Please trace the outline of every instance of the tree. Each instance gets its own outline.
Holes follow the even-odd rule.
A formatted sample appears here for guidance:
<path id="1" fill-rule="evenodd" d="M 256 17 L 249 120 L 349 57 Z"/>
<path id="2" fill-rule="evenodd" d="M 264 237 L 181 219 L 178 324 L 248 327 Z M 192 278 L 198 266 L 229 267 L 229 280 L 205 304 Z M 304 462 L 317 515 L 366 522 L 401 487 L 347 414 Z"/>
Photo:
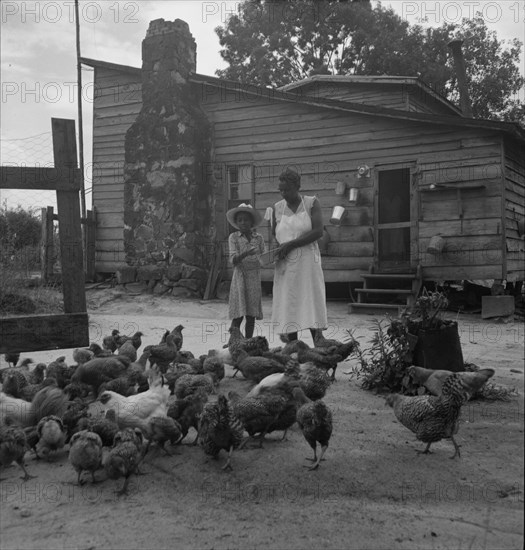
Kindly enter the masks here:
<path id="1" fill-rule="evenodd" d="M 519 72 L 519 58 L 522 44 L 515 38 L 506 49 L 494 31 L 489 31 L 479 13 L 473 20 L 464 19 L 461 25 L 444 24 L 440 27 L 424 29 L 421 25 L 411 25 L 400 17 L 390 8 L 383 8 L 380 3 L 373 9 L 369 1 L 326 1 L 246 0 L 238 6 L 238 13 L 230 17 L 225 26 L 216 28 L 222 48 L 221 56 L 229 65 L 226 69 L 215 71 L 219 77 L 264 86 L 280 86 L 303 79 L 313 74 L 397 75 L 416 76 L 452 101 L 458 102 L 459 96 L 452 59 L 447 44 L 453 38 L 465 39 L 464 54 L 474 117 L 516 120 L 523 116 L 523 103 L 511 97 L 523 87 L 524 81 Z"/>
<path id="2" fill-rule="evenodd" d="M 20 205 L 15 209 L 8 209 L 5 206 L 0 209 L 0 244 L 3 248 L 8 247 L 13 250 L 19 250 L 27 246 L 35 246 L 39 244 L 41 237 L 41 221 L 33 211 L 24 210 Z"/>

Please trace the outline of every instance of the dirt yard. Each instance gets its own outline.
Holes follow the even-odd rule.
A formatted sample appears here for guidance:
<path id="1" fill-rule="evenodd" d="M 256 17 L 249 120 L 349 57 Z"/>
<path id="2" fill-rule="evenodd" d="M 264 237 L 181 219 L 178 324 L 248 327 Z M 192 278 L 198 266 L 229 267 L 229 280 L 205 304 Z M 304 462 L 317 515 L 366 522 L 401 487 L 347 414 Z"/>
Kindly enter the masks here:
<path id="1" fill-rule="evenodd" d="M 38 477 L 22 483 L 17 465 L 3 470 L 0 488 L 1 549 L 213 548 L 354 549 L 518 549 L 523 547 L 524 444 L 523 375 L 524 324 L 520 323 L 500 324 L 481 321 L 479 314 L 459 316 L 464 360 L 496 369 L 495 383 L 517 388 L 519 395 L 508 402 L 472 402 L 463 408 L 458 438 L 462 458 L 451 461 L 453 446 L 449 440 L 433 444 L 431 455 L 417 455 L 416 450 L 425 446 L 397 421 L 382 397 L 362 390 L 357 381 L 346 374 L 355 358 L 339 366 L 336 380 L 325 399 L 334 413 L 334 433 L 324 461 L 316 472 L 302 468 L 312 451 L 296 426 L 289 432 L 287 441 L 280 442 L 281 432 L 269 435 L 263 449 L 246 449 L 233 454 L 233 472 L 221 471 L 225 455 L 221 454 L 218 461 L 207 460 L 201 448 L 190 446 L 194 431 L 171 458 L 154 450 L 146 457 L 145 475 L 133 478 L 128 497 L 116 497 L 115 491 L 123 481 L 106 480 L 103 470 L 97 473 L 98 484 L 79 487 L 65 451 L 48 462 L 26 455 L 27 469 Z M 222 346 L 227 341 L 227 304 L 218 301 L 194 302 L 142 295 L 135 296 L 113 290 L 89 291 L 91 339 L 98 342 L 115 327 L 126 335 L 141 329 L 145 345 L 158 343 L 164 329 L 183 323 L 185 347 L 197 355 Z M 353 328 L 364 347 L 370 339 L 372 315 L 347 315 L 347 304 L 330 302 L 328 337 L 343 337 L 345 328 Z M 220 390 L 246 392 L 250 383 L 232 376 L 229 368 Z M 72 363 L 72 350 L 27 354 L 37 361 L 48 361 L 64 354 Z M 269 321 L 271 301 L 264 299 L 265 318 Z M 268 335 L 269 324 L 261 324 L 263 334 Z"/>

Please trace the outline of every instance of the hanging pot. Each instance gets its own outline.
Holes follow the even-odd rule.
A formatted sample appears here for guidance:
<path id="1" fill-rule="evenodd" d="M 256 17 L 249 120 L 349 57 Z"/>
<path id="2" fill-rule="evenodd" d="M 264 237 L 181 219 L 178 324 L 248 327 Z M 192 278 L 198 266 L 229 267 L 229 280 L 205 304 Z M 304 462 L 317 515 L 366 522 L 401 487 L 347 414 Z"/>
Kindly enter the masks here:
<path id="1" fill-rule="evenodd" d="M 333 209 L 332 215 L 330 219 L 330 223 L 337 226 L 341 225 L 341 224 L 346 212 L 344 207 L 342 206 L 335 206 Z"/>

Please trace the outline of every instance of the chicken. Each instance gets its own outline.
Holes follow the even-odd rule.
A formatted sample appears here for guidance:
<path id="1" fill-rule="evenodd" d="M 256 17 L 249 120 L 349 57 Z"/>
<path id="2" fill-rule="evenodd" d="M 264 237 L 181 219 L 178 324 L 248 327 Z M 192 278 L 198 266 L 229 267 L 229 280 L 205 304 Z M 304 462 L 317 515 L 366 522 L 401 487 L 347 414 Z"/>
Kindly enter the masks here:
<path id="1" fill-rule="evenodd" d="M 7 363 L 11 366 L 14 367 L 17 365 L 20 358 L 20 353 L 16 352 L 8 352 L 4 354 L 4 358 Z"/>
<path id="2" fill-rule="evenodd" d="M 314 451 L 314 456 L 312 461 L 315 463 L 308 469 L 313 470 L 317 469 L 327 449 L 332 432 L 332 412 L 321 399 L 314 401 L 310 401 L 302 405 L 297 411 L 297 422 L 306 440 Z M 318 459 L 316 449 L 318 441 L 321 447 L 321 453 Z"/>
<path id="3" fill-rule="evenodd" d="M 47 367 L 45 363 L 37 363 L 33 369 L 29 372 L 28 379 L 29 384 L 39 384 L 43 383 L 46 375 L 46 371 Z"/>
<path id="4" fill-rule="evenodd" d="M 308 362 L 300 365 L 299 370 L 299 385 L 309 399 L 313 400 L 322 399 L 325 395 L 328 388 L 330 387 L 331 381 L 325 370 L 317 368 L 314 363 Z"/>
<path id="5" fill-rule="evenodd" d="M 177 421 L 181 428 L 182 437 L 181 442 L 186 436 L 191 426 L 196 430 L 197 435 L 192 443 L 194 445 L 197 443 L 199 422 L 204 406 L 208 400 L 208 394 L 203 388 L 195 390 L 197 391 L 182 399 L 178 399 L 168 407 L 167 415 Z"/>
<path id="6" fill-rule="evenodd" d="M 166 331 L 161 340 L 160 344 L 165 343 L 167 336 L 171 334 L 173 337 L 173 341 L 179 351 L 182 349 L 183 342 L 183 338 L 182 331 L 185 327 L 179 324 L 171 331 Z"/>
<path id="7" fill-rule="evenodd" d="M 83 430 L 74 434 L 70 441 L 69 460 L 78 475 L 77 481 L 79 485 L 83 484 L 81 478 L 82 472 L 86 471 L 91 472 L 92 482 L 95 483 L 95 471 L 101 467 L 102 463 L 102 439 L 95 433 L 87 430 Z"/>
<path id="8" fill-rule="evenodd" d="M 119 348 L 126 342 L 131 341 L 135 349 L 138 350 L 142 344 L 141 337 L 145 335 L 139 331 L 137 331 L 130 337 L 119 334 L 115 336 L 115 340 L 117 344 L 117 348 Z"/>
<path id="9" fill-rule="evenodd" d="M 244 377 L 257 383 L 267 376 L 276 373 L 283 373 L 285 368 L 282 363 L 269 357 L 257 356 L 250 356 L 245 350 L 241 349 L 236 352 L 236 360 L 234 367 L 242 373 Z"/>
<path id="10" fill-rule="evenodd" d="M 386 403 L 393 407 L 396 418 L 416 435 L 417 439 L 428 444 L 424 451 L 417 451 L 427 455 L 431 444 L 445 438 L 451 439 L 455 449 L 455 454 L 450 458 L 460 457 L 460 451 L 459 446 L 454 439 L 454 435 L 458 432 L 458 420 L 461 407 L 468 399 L 468 393 L 458 373 L 453 373 L 447 377 L 442 387 L 442 394 L 438 396 L 427 395 L 421 396 L 405 396 L 398 394 L 391 394 L 386 398 Z"/>
<path id="11" fill-rule="evenodd" d="M 5 394 L 16 398 L 20 398 L 23 396 L 21 394 L 23 389 L 28 385 L 28 381 L 26 377 L 23 373 L 17 370 L 13 369 L 8 369 L 3 373 L 3 377 L 2 390 Z"/>
<path id="12" fill-rule="evenodd" d="M 174 389 L 175 396 L 180 399 L 184 398 L 196 392 L 198 389 L 202 388 L 209 394 L 215 393 L 215 388 L 216 384 L 214 376 L 209 373 L 202 375 L 184 374 L 177 378 Z"/>
<path id="13" fill-rule="evenodd" d="M 57 451 L 64 447 L 67 434 L 63 422 L 59 416 L 51 415 L 45 417 L 40 420 L 37 426 L 37 431 L 39 438 L 37 449 L 38 454 L 42 455 L 49 460 L 49 453 Z"/>
<path id="14" fill-rule="evenodd" d="M 118 356 L 124 356 L 128 358 L 130 362 L 135 362 L 137 359 L 137 350 L 132 340 L 130 339 L 123 343 L 118 349 Z"/>
<path id="15" fill-rule="evenodd" d="M 78 365 L 82 365 L 90 360 L 94 357 L 94 353 L 90 349 L 84 348 L 76 348 L 73 352 L 73 359 Z"/>
<path id="16" fill-rule="evenodd" d="M 47 386 L 38 391 L 30 403 L 22 399 L 17 399 L 0 392 L 0 423 L 5 423 L 6 419 L 11 419 L 16 424 L 22 427 L 27 427 L 36 425 L 43 417 L 50 415 L 55 415 L 61 418 L 67 407 L 68 400 L 66 395 L 58 388 L 51 386 Z"/>
<path id="17" fill-rule="evenodd" d="M 80 419 L 77 425 L 77 431 L 84 430 L 88 430 L 97 434 L 100 438 L 104 447 L 111 447 L 113 444 L 114 438 L 119 429 L 116 419 L 116 414 L 114 409 L 108 409 L 103 416 L 94 417 L 88 416 Z"/>
<path id="18" fill-rule="evenodd" d="M 124 356 L 113 356 L 111 357 L 105 357 L 95 358 L 78 367 L 72 377 L 70 382 L 89 384 L 92 388 L 94 395 L 96 396 L 101 385 L 124 374 L 130 364 L 130 360 Z"/>
<path id="19" fill-rule="evenodd" d="M 103 348 L 99 345 L 96 343 L 92 342 L 89 347 L 87 349 L 93 352 L 93 356 L 96 357 L 105 357 L 112 356 L 114 352 L 110 349 Z M 115 350 L 117 349 L 116 346 L 116 342 L 115 345 Z"/>
<path id="20" fill-rule="evenodd" d="M 24 457 L 28 447 L 25 433 L 23 429 L 8 420 L 7 423 L 0 423 L 0 467 L 9 466 L 12 462 L 16 462 L 24 472 L 23 480 L 27 481 L 28 479 L 36 477 L 29 474 L 26 469 L 24 463 Z"/>
<path id="21" fill-rule="evenodd" d="M 71 379 L 74 369 L 69 368 L 69 367 L 65 361 L 65 356 L 61 356 L 47 365 L 46 370 L 46 378 L 53 378 L 56 380 L 58 388 L 64 388 L 67 384 L 71 382 Z"/>
<path id="22" fill-rule="evenodd" d="M 225 371 L 224 362 L 220 357 L 216 356 L 209 356 L 204 359 L 202 365 L 202 370 L 203 374 L 210 373 L 214 378 L 217 384 L 223 379 L 225 375 Z"/>
<path id="23" fill-rule="evenodd" d="M 444 382 L 452 372 L 445 370 L 434 370 L 416 366 L 411 366 L 407 369 L 407 373 L 416 385 L 423 386 L 433 395 L 437 396 L 441 395 Z M 472 372 L 461 372 L 457 373 L 462 380 L 463 384 L 468 392 L 471 399 L 495 373 L 495 369 L 487 368 Z"/>
<path id="24" fill-rule="evenodd" d="M 228 458 L 222 469 L 232 469 L 231 460 L 233 450 L 239 447 L 243 439 L 243 427 L 241 423 L 234 413 L 232 408 L 227 399 L 224 395 L 219 395 L 217 401 L 212 403 L 208 402 L 204 406 L 199 425 L 199 442 L 206 454 L 214 458 L 218 458 L 220 451 L 224 449 L 228 452 Z"/>
<path id="25" fill-rule="evenodd" d="M 162 372 L 165 372 L 169 366 L 179 355 L 179 351 L 175 342 L 176 338 L 175 335 L 169 334 L 164 343 L 158 345 L 146 346 L 143 351 L 149 351 L 150 355 L 149 359 L 151 365 L 157 365 Z"/>
<path id="26" fill-rule="evenodd" d="M 151 442 L 156 442 L 160 448 L 164 450 L 169 455 L 170 453 L 166 450 L 164 446 L 167 441 L 174 445 L 180 442 L 183 436 L 180 424 L 172 418 L 161 416 L 150 418 L 149 423 L 149 431 L 150 435 L 147 446 L 146 453 L 149 448 Z"/>
<path id="27" fill-rule="evenodd" d="M 170 394 L 170 390 L 164 382 L 163 376 L 150 380 L 150 387 L 147 391 L 126 397 L 122 396 L 115 392 L 111 391 L 105 391 L 98 396 L 98 400 L 102 405 L 104 410 L 111 409 L 115 410 L 117 423 L 120 429 L 129 428 L 139 428 L 146 436 L 150 436 L 149 424 L 149 420 L 156 416 L 167 417 L 167 405 Z"/>
<path id="28" fill-rule="evenodd" d="M 67 405 L 67 409 L 62 417 L 62 421 L 66 431 L 66 443 L 68 443 L 75 432 L 78 431 L 77 427 L 80 420 L 88 417 L 88 405 L 80 401 L 70 401 Z"/>
<path id="29" fill-rule="evenodd" d="M 138 473 L 138 469 L 144 455 L 144 438 L 140 429 L 126 428 L 116 433 L 113 446 L 109 453 L 104 460 L 104 467 L 108 478 L 113 479 L 125 478 L 123 486 L 117 493 L 118 495 L 127 494 L 127 490 L 130 476 L 134 473 Z"/>
<path id="30" fill-rule="evenodd" d="M 250 338 L 246 338 L 243 336 L 239 327 L 231 327 L 229 330 L 230 334 L 230 338 L 227 346 L 232 358 L 233 364 L 237 364 L 237 356 L 239 351 L 242 350 L 246 351 L 250 355 L 255 356 L 259 356 L 268 351 L 269 349 L 269 345 L 267 339 L 262 336 L 255 336 Z"/>
<path id="31" fill-rule="evenodd" d="M 100 385 L 99 394 L 100 394 L 107 390 L 113 391 L 123 396 L 128 396 L 133 395 L 137 393 L 136 383 L 132 381 L 127 377 L 119 377 L 104 383 Z"/>
<path id="32" fill-rule="evenodd" d="M 114 353 L 117 349 L 118 348 L 117 339 L 120 335 L 118 329 L 113 329 L 111 335 L 103 337 L 103 348 L 106 350 L 111 351 L 111 353 Z"/>
<path id="33" fill-rule="evenodd" d="M 311 361 L 319 368 L 323 368 L 327 371 L 331 369 L 332 371 L 331 380 L 335 381 L 335 374 L 338 363 L 346 359 L 352 352 L 355 348 L 355 341 L 353 340 L 344 344 L 321 347 L 310 348 L 305 344 L 298 344 L 297 354 L 298 358 L 301 363 Z"/>
<path id="34" fill-rule="evenodd" d="M 296 359 L 289 357 L 283 373 L 275 373 L 266 377 L 253 387 L 248 394 L 248 396 L 256 396 L 268 389 L 284 389 L 290 396 L 294 388 L 299 386 L 300 382 L 300 364 Z"/>

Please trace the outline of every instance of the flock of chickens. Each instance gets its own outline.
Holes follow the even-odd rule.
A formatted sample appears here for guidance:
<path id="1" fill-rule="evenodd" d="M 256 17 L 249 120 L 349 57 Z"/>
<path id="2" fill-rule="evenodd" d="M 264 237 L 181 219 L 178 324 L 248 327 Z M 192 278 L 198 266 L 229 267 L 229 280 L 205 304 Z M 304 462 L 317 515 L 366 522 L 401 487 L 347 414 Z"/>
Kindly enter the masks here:
<path id="1" fill-rule="evenodd" d="M 41 362 L 30 369 L 28 360 L 0 372 L 2 387 L 0 394 L 0 467 L 16 462 L 24 472 L 24 481 L 31 477 L 23 463 L 29 449 L 40 459 L 69 446 L 69 460 L 78 475 L 78 483 L 82 485 L 84 472 L 90 474 L 94 483 L 96 470 L 103 469 L 109 479 L 125 479 L 119 494 L 126 494 L 130 476 L 136 473 L 153 443 L 169 454 L 165 444 L 179 445 L 193 427 L 197 435 L 191 444 L 199 443 L 206 455 L 217 458 L 222 449 L 229 454 L 222 469 L 231 469 L 232 452 L 253 441 L 262 447 L 265 436 L 273 431 L 287 431 L 296 421 L 314 453 L 310 470 L 317 469 L 328 447 L 332 431 L 332 411 L 322 400 L 334 379 L 337 366 L 356 350 L 357 343 L 352 337 L 346 342 L 316 336 L 313 348 L 300 340 L 284 342 L 282 346 L 271 349 L 265 336 L 245 338 L 238 328 L 232 327 L 227 348 L 197 357 L 183 349 L 183 325 L 164 333 L 158 345 L 145 346 L 139 357 L 143 334 L 139 331 L 131 337 L 123 336 L 116 330 L 103 339 L 102 347 L 96 343 L 73 352 L 74 365 L 67 365 L 63 356 L 46 365 Z M 391 395 L 387 399 L 399 421 L 428 446 L 444 438 L 451 438 L 458 456 L 459 447 L 454 439 L 461 407 L 495 372 L 491 369 L 470 373 L 453 373 L 410 367 L 409 375 L 433 394 L 416 396 Z M 231 390 L 226 396 L 219 389 L 225 374 L 225 364 L 231 365 L 254 385 L 245 396 Z M 5 357 L 17 364 L 19 357 Z"/>

